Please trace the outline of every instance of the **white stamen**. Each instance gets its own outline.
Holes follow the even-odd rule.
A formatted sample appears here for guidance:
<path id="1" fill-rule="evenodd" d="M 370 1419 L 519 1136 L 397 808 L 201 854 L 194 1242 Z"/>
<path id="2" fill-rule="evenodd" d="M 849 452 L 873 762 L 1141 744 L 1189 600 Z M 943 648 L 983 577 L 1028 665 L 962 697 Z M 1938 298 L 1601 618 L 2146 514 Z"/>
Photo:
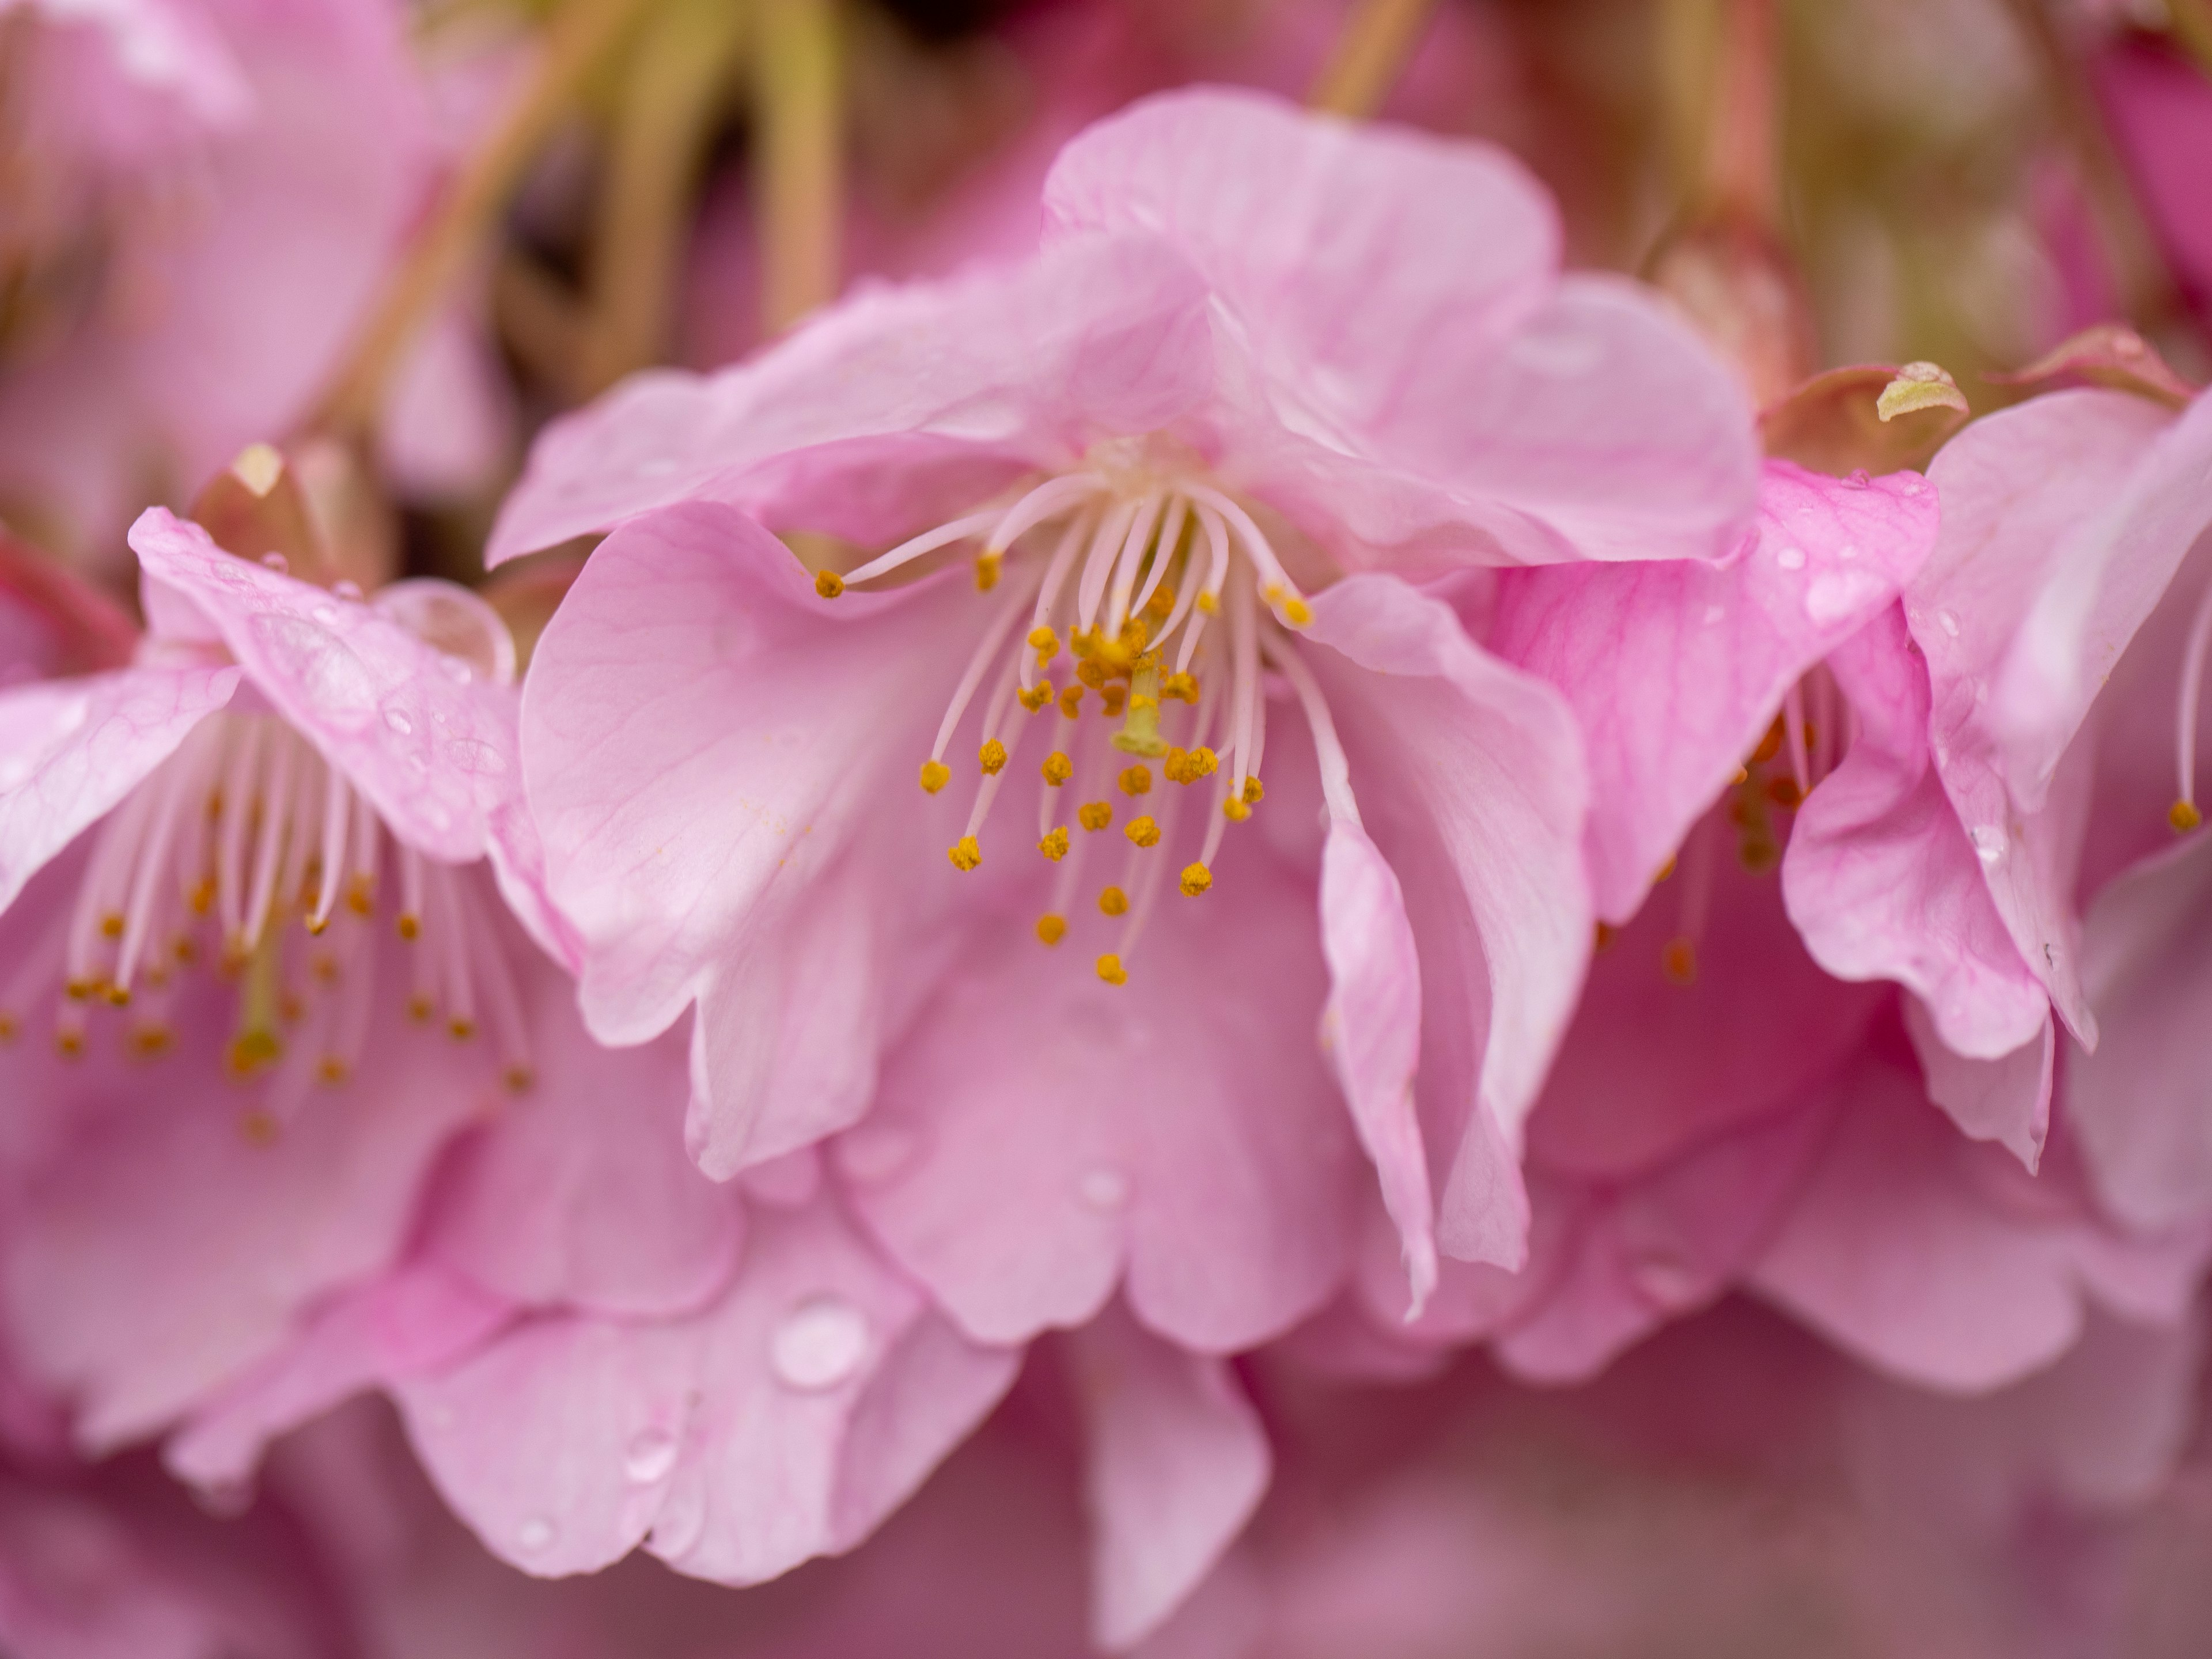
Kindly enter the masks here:
<path id="1" fill-rule="evenodd" d="M 1072 506 L 1102 492 L 1107 486 L 1095 474 L 1079 472 L 1060 476 L 1034 488 L 1000 518 L 985 542 L 985 553 L 1004 553 L 1026 531 L 1051 519 Z"/>
<path id="2" fill-rule="evenodd" d="M 1003 515 L 998 509 L 992 509 L 967 515 L 914 538 L 850 573 L 843 579 L 848 586 L 860 584 L 886 574 L 930 552 L 958 541 L 982 534 L 994 526 Z"/>
<path id="3" fill-rule="evenodd" d="M 1085 539 L 1096 526 L 1097 514 L 1087 512 L 1073 516 L 1064 530 L 1048 565 L 1032 609 L 1031 630 L 1052 625 L 1052 612 L 1065 579 Z M 1021 674 L 1022 690 L 1032 690 L 1039 668 L 1033 656 L 1024 656 Z"/>
<path id="4" fill-rule="evenodd" d="M 319 932 L 326 927 L 343 881 L 347 831 L 352 814 L 351 796 L 341 769 L 326 767 L 326 790 L 323 807 L 319 887 L 307 923 L 311 931 Z"/>
<path id="5" fill-rule="evenodd" d="M 1078 599 L 1078 626 L 1086 633 L 1095 625 L 1107 585 L 1122 546 L 1142 503 L 1136 501 L 1124 501 L 1117 503 L 1104 514 L 1085 554 Z"/>
<path id="6" fill-rule="evenodd" d="M 1146 610 L 1166 575 L 1182 537 L 1190 510 L 1187 500 L 1179 494 L 1170 498 L 1166 514 L 1158 531 L 1156 550 L 1144 586 L 1131 602 L 1130 610 L 1139 615 Z M 1154 643 L 1156 647 L 1165 641 L 1168 630 L 1164 626 Z"/>
<path id="7" fill-rule="evenodd" d="M 1809 793 L 1811 786 L 1805 732 L 1802 682 L 1793 682 L 1784 695 L 1783 714 L 1785 734 L 1793 775 L 1802 800 Z"/>
<path id="8" fill-rule="evenodd" d="M 1118 638 L 1130 615 L 1130 601 L 1139 572 L 1162 515 L 1163 498 L 1156 490 L 1145 495 L 1116 561 L 1107 616 L 1107 630 L 1110 635 Z"/>
<path id="9" fill-rule="evenodd" d="M 231 751 L 222 784 L 216 879 L 219 919 L 227 950 L 242 940 L 245 923 L 241 908 L 245 879 L 245 843 L 252 822 L 263 720 L 242 720 L 232 738 Z"/>
<path id="10" fill-rule="evenodd" d="M 1360 816 L 1351 783 L 1349 765 L 1321 687 L 1293 646 L 1287 641 L 1271 641 L 1267 655 L 1297 696 L 1310 727 L 1324 802 L 1333 820 L 1359 824 Z"/>
<path id="11" fill-rule="evenodd" d="M 1221 514 L 1243 543 L 1255 568 L 1261 587 L 1279 587 L 1286 597 L 1297 597 L 1297 588 L 1291 583 L 1264 534 L 1245 510 L 1231 498 L 1209 486 L 1195 483 L 1187 487 L 1193 498 Z"/>
<path id="12" fill-rule="evenodd" d="M 932 751 L 932 758 L 940 762 L 975 690 L 1018 616 L 1032 604 L 1030 590 L 1018 586 L 1006 597 L 989 623 L 969 659 L 941 722 Z M 1010 669 L 1008 682 L 1011 686 L 1012 673 Z"/>
<path id="13" fill-rule="evenodd" d="M 1163 631 L 1163 638 L 1172 633 L 1194 605 L 1201 592 L 1212 597 L 1217 605 L 1228 573 L 1231 544 L 1227 528 L 1218 514 L 1201 507 L 1194 508 L 1209 543 L 1210 563 L 1203 588 L 1188 584 L 1188 591 L 1178 596 L 1177 604 Z M 1176 672 L 1188 671 L 1206 618 L 1203 611 L 1189 615 L 1178 655 Z"/>
<path id="14" fill-rule="evenodd" d="M 263 781 L 258 830 L 253 856 L 253 872 L 242 939 L 244 950 L 250 951 L 258 944 L 268 923 L 291 815 L 288 810 L 299 745 L 279 740 L 270 745 L 273 752 Z"/>
<path id="15" fill-rule="evenodd" d="M 2179 800 L 2194 807 L 2194 781 L 2199 702 L 2209 651 L 2212 653 L 2212 586 L 2208 586 L 2194 613 L 2187 638 L 2181 677 L 2177 724 L 2177 770 Z"/>

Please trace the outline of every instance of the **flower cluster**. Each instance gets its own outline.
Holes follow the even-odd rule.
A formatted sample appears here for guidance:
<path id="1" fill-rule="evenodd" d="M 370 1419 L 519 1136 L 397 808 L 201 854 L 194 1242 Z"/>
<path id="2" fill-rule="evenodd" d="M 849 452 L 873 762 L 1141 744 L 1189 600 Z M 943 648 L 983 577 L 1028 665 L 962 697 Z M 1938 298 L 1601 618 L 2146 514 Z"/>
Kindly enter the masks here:
<path id="1" fill-rule="evenodd" d="M 1503 148 L 1222 86 L 1181 87 L 1080 8 L 1042 20 L 1121 65 L 1060 99 L 1042 183 L 1015 146 L 957 266 L 878 227 L 882 270 L 726 368 L 629 375 L 618 299 L 570 362 L 577 406 L 544 426 L 480 539 L 486 580 L 422 553 L 457 522 L 436 501 L 498 471 L 518 409 L 483 330 L 487 294 L 544 307 L 542 271 L 465 276 L 470 202 L 629 33 L 623 96 L 671 119 L 748 49 L 805 82 L 805 6 L 760 6 L 747 48 L 714 7 L 568 0 L 537 56 L 423 78 L 395 11 L 364 0 L 0 0 L 0 490 L 27 502 L 0 543 L 0 1646 L 30 1654 L 550 1653 L 745 1652 L 1546 1653 L 1687 1645 L 1847 1653 L 2117 1652 L 2142 1629 L 2212 1630 L 2155 1562 L 2205 1537 L 2180 1468 L 2196 1423 L 2200 1288 L 2212 1261 L 2212 403 L 2132 328 L 2090 327 L 2020 372 L 1985 415 L 1932 362 L 1809 371 L 1757 325 L 1778 258 L 1741 199 L 1701 209 L 1637 280 L 1565 269 L 1570 227 L 1550 190 Z M 1495 46 L 1462 18 L 1407 82 Z M 805 144 L 806 112 L 768 101 L 767 144 Z M 101 552 L 132 507 L 133 594 Z M 1755 1491 L 1772 1535 L 1718 1498 Z"/>

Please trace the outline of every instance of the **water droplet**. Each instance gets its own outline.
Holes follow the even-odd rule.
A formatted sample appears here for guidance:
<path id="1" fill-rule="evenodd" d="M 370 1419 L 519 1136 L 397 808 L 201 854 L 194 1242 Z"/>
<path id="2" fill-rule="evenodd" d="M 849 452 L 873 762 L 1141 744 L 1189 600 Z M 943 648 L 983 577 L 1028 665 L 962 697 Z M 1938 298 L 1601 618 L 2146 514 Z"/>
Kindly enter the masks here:
<path id="1" fill-rule="evenodd" d="M 444 752 L 447 763 L 465 774 L 490 777 L 503 775 L 507 769 L 507 762 L 500 750 L 491 744 L 473 738 L 455 738 L 446 743 Z"/>
<path id="2" fill-rule="evenodd" d="M 341 580 L 333 585 L 332 592 L 342 599 L 356 602 L 363 599 L 363 591 L 358 584 L 349 580 Z"/>
<path id="3" fill-rule="evenodd" d="M 780 1321 L 770 1339 L 770 1359 L 776 1375 L 786 1385 L 805 1391 L 821 1391 L 834 1388 L 851 1378 L 866 1355 L 870 1337 L 866 1316 L 849 1302 L 835 1295 L 823 1295 L 804 1301 Z"/>
<path id="4" fill-rule="evenodd" d="M 1674 1310 L 1686 1307 L 1699 1299 L 1706 1291 L 1705 1276 L 1691 1262 L 1668 1250 L 1651 1250 L 1638 1256 L 1632 1265 L 1631 1273 L 1639 1290 L 1662 1309 Z"/>
<path id="5" fill-rule="evenodd" d="M 1128 1181 L 1120 1170 L 1100 1165 L 1085 1171 L 1078 1181 L 1078 1190 L 1084 1202 L 1093 1209 L 1103 1212 L 1118 1211 L 1126 1203 L 1128 1194 Z"/>
<path id="6" fill-rule="evenodd" d="M 1917 477 L 1908 479 L 1902 486 L 1902 493 L 1909 497 L 1916 497 L 1922 494 L 1924 487 L 1922 482 Z"/>
<path id="7" fill-rule="evenodd" d="M 552 1544 L 556 1535 L 556 1529 L 551 1522 L 543 1517 L 533 1517 L 522 1523 L 517 1533 L 517 1542 L 524 1551 L 532 1553 L 542 1552 Z"/>
<path id="8" fill-rule="evenodd" d="M 358 730 L 373 720 L 376 687 L 368 670 L 359 657 L 331 632 L 302 617 L 271 611 L 255 616 L 252 626 L 276 671 L 295 680 L 325 720 L 343 729 Z"/>
<path id="9" fill-rule="evenodd" d="M 285 556 L 280 552 L 271 551 L 262 556 L 260 562 L 263 566 L 279 574 L 288 574 L 289 563 Z"/>
<path id="10" fill-rule="evenodd" d="M 1979 859 L 1985 866 L 1993 866 L 2001 860 L 2005 854 L 2007 840 L 2004 831 L 1997 826 L 1984 825 L 1973 827 L 1969 832 L 1969 837 Z"/>
<path id="11" fill-rule="evenodd" d="M 412 720 L 405 712 L 396 707 L 387 707 L 384 712 L 385 723 L 394 732 L 403 736 L 410 733 L 413 729 Z"/>
<path id="12" fill-rule="evenodd" d="M 1871 476 L 1865 468 L 1856 469 L 1842 481 L 1846 487 L 1861 490 L 1869 486 Z"/>
<path id="13" fill-rule="evenodd" d="M 84 726 L 89 716 L 89 698 L 80 696 L 70 700 L 58 708 L 53 719 L 53 731 L 58 735 L 68 735 Z"/>
<path id="14" fill-rule="evenodd" d="M 1960 629 L 1957 617 L 1950 611 L 1946 610 L 1936 612 L 1936 620 L 1947 635 L 1953 638 L 1960 637 Z"/>
<path id="15" fill-rule="evenodd" d="M 1785 570 L 1796 570 L 1804 567 L 1806 561 L 1806 556 L 1802 550 L 1794 546 L 1787 546 L 1779 550 L 1777 555 L 1777 564 Z"/>
<path id="16" fill-rule="evenodd" d="M 911 1164 L 921 1145 L 918 1133 L 905 1126 L 890 1123 L 865 1123 L 845 1133 L 836 1144 L 837 1164 L 848 1178 L 864 1184 L 878 1184 L 888 1181 Z"/>
<path id="17" fill-rule="evenodd" d="M 312 608 L 310 615 L 315 621 L 326 626 L 332 625 L 338 621 L 342 614 L 338 607 L 328 603 L 320 603 Z"/>
<path id="18" fill-rule="evenodd" d="M 642 1485 L 659 1481 L 672 1471 L 678 1458 L 678 1444 L 676 1436 L 665 1428 L 652 1426 L 640 1431 L 630 1439 L 624 1454 L 624 1473 L 630 1480 Z"/>
<path id="19" fill-rule="evenodd" d="M 457 657 L 441 654 L 441 665 L 448 676 L 457 684 L 466 684 L 474 678 L 474 671 L 468 663 Z"/>

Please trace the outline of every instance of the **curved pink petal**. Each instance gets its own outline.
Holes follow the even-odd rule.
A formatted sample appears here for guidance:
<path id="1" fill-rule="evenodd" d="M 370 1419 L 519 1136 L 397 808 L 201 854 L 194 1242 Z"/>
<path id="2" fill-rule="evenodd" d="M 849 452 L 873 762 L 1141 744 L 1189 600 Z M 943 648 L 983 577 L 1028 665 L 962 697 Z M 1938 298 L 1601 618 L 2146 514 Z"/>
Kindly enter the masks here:
<path id="1" fill-rule="evenodd" d="M 1064 241 L 1020 266 L 858 293 L 754 360 L 705 379 L 663 371 L 635 377 L 597 405 L 554 425 L 535 447 L 526 476 L 507 501 L 486 553 L 490 562 L 612 526 L 653 508 L 696 498 L 750 507 L 804 496 L 799 522 L 859 540 L 889 541 L 926 527 L 927 474 L 941 474 L 938 492 L 964 482 L 966 500 L 945 501 L 946 519 L 1024 468 L 1071 459 L 1094 440 L 1166 426 L 1212 386 L 1204 285 L 1185 259 L 1152 238 L 1093 236 Z M 886 492 L 878 474 L 895 467 L 900 483 Z"/>
<path id="2" fill-rule="evenodd" d="M 1929 1099 L 1948 1113 L 1961 1131 L 1974 1139 L 1997 1142 L 2014 1153 L 2031 1172 L 2037 1167 L 2048 1132 L 2055 1059 L 2055 1024 L 2046 1010 L 2039 1033 L 2009 1053 L 1994 1057 L 1970 1057 L 1958 1054 L 1943 1041 L 1926 1006 L 1917 997 L 1907 997 L 1904 1007 L 1905 1024 L 1920 1061 Z"/>
<path id="3" fill-rule="evenodd" d="M 112 810 L 178 747 L 198 722 L 229 702 L 240 678 L 235 666 L 195 665 L 178 667 L 134 667 L 81 678 L 38 682 L 0 691 L 0 908 L 15 902 L 27 882 L 84 830 Z"/>
<path id="4" fill-rule="evenodd" d="M 1967 1393 L 1995 1388 L 2046 1365 L 2077 1340 L 2092 1304 L 2137 1320 L 2172 1322 L 2185 1313 L 2212 1241 L 2196 1235 L 2137 1241 L 2111 1233 L 2051 1167 L 2032 1179 L 1999 1147 L 1962 1139 L 1905 1068 L 1873 1055 L 1844 1088 L 1834 1131 L 1801 1196 L 1749 1278 L 1760 1292 L 1868 1363 L 1923 1386 Z"/>
<path id="5" fill-rule="evenodd" d="M 489 816 L 514 793 L 518 783 L 513 696 L 460 659 L 433 647 L 369 605 L 348 601 L 273 569 L 227 555 L 197 526 L 151 507 L 131 529 L 131 544 L 147 573 L 190 598 L 220 629 L 225 643 L 257 690 L 360 790 L 396 836 L 425 854 L 452 863 L 473 860 L 488 851 Z"/>
<path id="6" fill-rule="evenodd" d="M 1856 715 L 1856 737 L 1842 763 L 1814 788 L 1799 810 L 1782 869 L 1790 915 L 1814 958 L 1839 979 L 1894 981 L 1923 1000 L 1944 1042 L 1961 1055 L 1992 1060 L 2035 1040 L 2049 1018 L 2050 1002 L 2040 981 L 2016 950 L 1983 878 L 1986 857 L 1959 821 L 1928 748 L 1928 674 L 1899 613 L 1893 606 L 1829 656 L 1829 666 Z"/>
<path id="7" fill-rule="evenodd" d="M 1720 568 L 1676 561 L 1605 569 L 1565 566 L 1504 577 L 1488 643 L 1500 656 L 1559 687 L 1573 707 L 1589 748 L 1593 805 L 1586 842 L 1600 915 L 1618 924 L 1634 914 L 1653 878 L 1770 726 L 1789 687 L 1893 599 L 1928 555 L 1938 528 L 1936 492 L 1913 473 L 1855 483 L 1823 477 L 1779 460 L 1765 467 L 1755 532 L 1733 562 Z"/>
<path id="8" fill-rule="evenodd" d="M 1327 989 L 1313 932 L 1310 876 L 1234 854 L 1234 841 L 1217 865 L 1215 890 L 1155 919 L 1126 985 L 1109 986 L 1061 951 L 981 935 L 945 967 L 905 1041 L 886 1056 L 880 1091 L 866 1120 L 839 1142 L 838 1160 L 856 1208 L 893 1255 L 964 1328 L 983 1341 L 1013 1342 L 1093 1318 L 1123 1279 L 1131 1310 L 1151 1330 L 1200 1352 L 1236 1352 L 1275 1335 L 1322 1302 L 1346 1268 L 1355 1157 L 1342 1101 L 1310 1046 Z"/>
<path id="9" fill-rule="evenodd" d="M 859 1541 L 994 1405 L 1012 1378 L 1017 1356 L 952 1339 L 923 1299 L 854 1235 L 830 1204 L 799 1212 L 757 1213 L 742 1271 L 720 1301 L 683 1320 L 631 1322 L 562 1315 L 522 1324 L 449 1372 L 401 1378 L 395 1389 L 416 1447 L 441 1491 L 495 1554 L 542 1577 L 599 1569 L 641 1542 L 680 1571 L 726 1583 L 755 1583 Z"/>
<path id="10" fill-rule="evenodd" d="M 1403 887 L 1419 951 L 1424 992 L 1421 1070 L 1425 1133 L 1449 1160 L 1438 1237 L 1445 1254 L 1518 1266 L 1527 1209 L 1516 1167 L 1522 1127 L 1571 1014 L 1588 961 L 1593 921 L 1579 849 L 1588 798 L 1580 743 L 1566 706 L 1552 689 L 1489 656 L 1469 640 L 1449 606 L 1389 577 L 1352 576 L 1317 597 L 1302 654 L 1322 684 L 1342 736 L 1364 821 Z"/>
<path id="11" fill-rule="evenodd" d="M 1333 817 L 1322 861 L 1321 905 L 1322 945 L 1332 982 L 1323 1016 L 1322 1041 L 1368 1156 L 1377 1170 L 1384 1203 L 1399 1231 L 1411 1295 L 1410 1314 L 1418 1314 L 1435 1285 L 1437 1273 L 1433 1201 L 1413 1088 L 1421 1040 L 1421 983 L 1414 934 L 1399 882 L 1357 819 Z"/>
<path id="12" fill-rule="evenodd" d="M 532 969 L 524 987 L 536 1083 L 456 1146 L 428 1218 L 427 1254 L 489 1291 L 516 1304 L 637 1316 L 663 1316 L 694 1309 L 714 1296 L 735 1267 L 744 1231 L 737 1194 L 703 1176 L 687 1157 L 677 1125 L 688 1091 L 684 1038 L 675 1034 L 636 1048 L 605 1049 L 584 1032 L 567 976 L 542 965 Z"/>
<path id="13" fill-rule="evenodd" d="M 2130 1225 L 2159 1229 L 2212 1217 L 2212 1023 L 2204 1017 L 2212 982 L 2212 957 L 2204 950 L 2205 927 L 2212 915 L 2212 843 L 2199 838 L 2141 863 L 2108 884 L 2087 916 L 2082 952 L 2084 988 L 2098 1020 L 2101 1037 L 2095 1053 L 2069 1052 L 2063 1088 L 2065 1115 L 2102 1198 Z"/>
<path id="14" fill-rule="evenodd" d="M 1107 1652 L 1121 1652 L 1143 1641 L 1184 1601 L 1245 1525 L 1267 1489 L 1273 1459 L 1259 1418 L 1224 1360 L 1184 1352 L 1151 1335 L 1124 1313 L 1110 1308 L 1066 1340 L 1069 1367 L 1085 1427 L 1085 1488 L 1091 1533 L 1092 1638 Z"/>
<path id="15" fill-rule="evenodd" d="M 827 880 L 871 825 L 921 798 L 913 778 L 979 621 L 969 587 L 944 581 L 877 596 L 853 593 L 825 602 L 789 550 L 736 510 L 702 501 L 668 509 L 616 532 L 595 553 L 537 647 L 522 702 L 524 770 L 555 899 L 587 949 L 580 987 L 587 1023 L 602 1041 L 634 1043 L 665 1029 L 693 997 L 706 996 L 701 1042 L 714 1054 L 728 1040 L 717 988 Z M 763 989 L 738 970 L 729 982 L 750 997 Z M 774 1109 L 739 1100 L 726 1109 L 751 1115 Z M 863 1054 L 874 1046 L 858 1032 L 847 1040 Z"/>

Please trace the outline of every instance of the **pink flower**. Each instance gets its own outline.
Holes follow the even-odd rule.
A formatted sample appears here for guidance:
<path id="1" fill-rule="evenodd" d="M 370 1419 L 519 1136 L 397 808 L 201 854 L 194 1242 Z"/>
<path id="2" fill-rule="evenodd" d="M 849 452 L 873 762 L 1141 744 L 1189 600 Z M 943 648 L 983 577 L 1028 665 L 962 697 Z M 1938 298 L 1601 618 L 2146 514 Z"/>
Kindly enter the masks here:
<path id="1" fill-rule="evenodd" d="M 641 1041 L 695 1003 L 693 1145 L 722 1176 L 867 1120 L 839 1164 L 870 1224 L 971 1334 L 1004 1342 L 1091 1318 L 1121 1284 L 1147 1327 L 1206 1352 L 1256 1342 L 1315 1306 L 1343 1272 L 1352 1129 L 1376 1167 L 1420 1298 L 1437 1249 L 1508 1262 L 1522 1250 L 1514 1138 L 1572 1000 L 1587 945 L 1577 743 L 1555 698 L 1469 644 L 1449 609 L 1389 576 L 1333 569 L 1723 550 L 1748 484 L 1748 428 L 1728 377 L 1627 284 L 1558 276 L 1548 207 L 1517 171 L 1486 151 L 1310 119 L 1251 97 L 1206 92 L 1153 100 L 1072 144 L 1048 185 L 1048 245 L 1030 265 L 855 299 L 755 363 L 708 381 L 647 376 L 547 438 L 497 532 L 504 552 L 620 520 L 544 638 L 526 703 L 526 764 L 556 899 L 586 939 L 586 1015 L 607 1041 Z M 734 508 L 891 550 L 814 577 Z M 1008 846 L 1000 787 L 1037 770 L 1038 862 Z M 884 592 L 855 591 L 967 542 L 976 556 Z M 945 789 L 961 732 L 981 762 L 971 803 Z M 1335 1085 L 1301 1056 L 1319 1013 Z M 1030 951 L 1077 933 L 1087 966 Z"/>

